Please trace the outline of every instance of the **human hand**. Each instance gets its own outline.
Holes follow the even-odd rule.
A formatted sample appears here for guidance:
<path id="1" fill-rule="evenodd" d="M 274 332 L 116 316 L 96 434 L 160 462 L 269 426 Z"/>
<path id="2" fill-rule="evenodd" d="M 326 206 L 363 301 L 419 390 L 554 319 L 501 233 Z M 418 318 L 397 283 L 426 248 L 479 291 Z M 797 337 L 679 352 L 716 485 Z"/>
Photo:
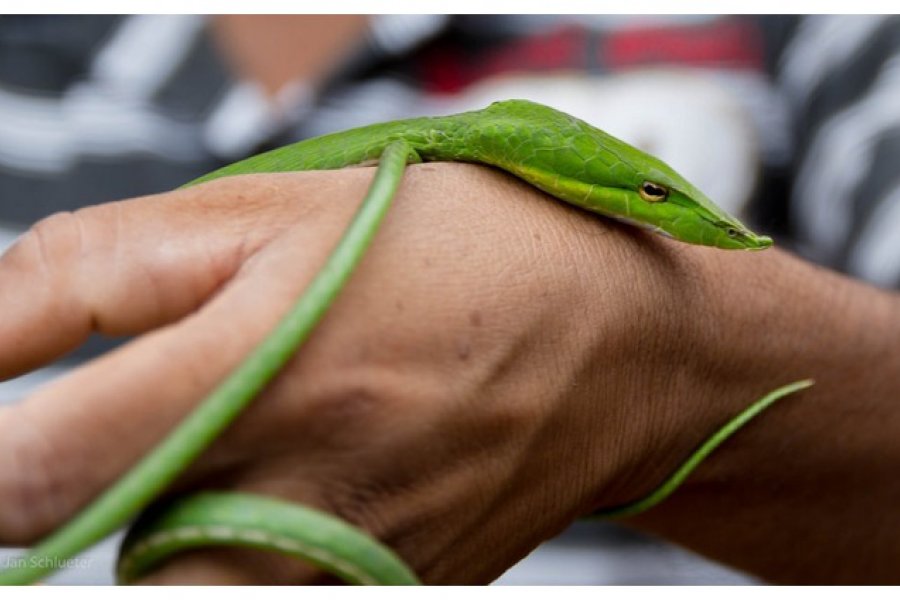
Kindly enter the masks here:
<path id="1" fill-rule="evenodd" d="M 639 282 L 623 268 L 626 252 L 647 244 L 646 238 L 550 201 L 527 186 L 491 171 L 457 164 L 412 167 L 395 206 L 369 255 L 314 337 L 240 421 L 177 483 L 180 491 L 206 486 L 254 491 L 323 507 L 367 528 L 396 548 L 427 581 L 489 581 L 543 540 L 595 506 L 601 491 L 616 493 L 613 477 L 623 466 L 622 438 L 630 431 L 626 412 L 596 400 L 613 390 L 626 388 L 637 374 L 635 347 L 655 311 L 639 297 L 652 296 L 653 276 Z M 317 270 L 363 195 L 370 169 L 244 177 L 162 195 L 100 206 L 51 218 L 32 229 L 0 261 L 2 321 L 0 371 L 6 378 L 43 364 L 77 345 L 90 332 L 145 335 L 42 389 L 24 403 L 0 411 L 0 438 L 6 460 L 2 468 L 0 532 L 3 542 L 28 543 L 59 525 L 137 460 L 200 400 L 274 325 Z M 166 581 L 303 581 L 311 574 L 284 560 L 259 556 L 234 562 L 234 551 L 209 551 L 179 561 L 157 576 Z M 620 294 L 625 283 L 639 300 Z M 597 433 L 621 425 L 612 437 Z"/>
<path id="2" fill-rule="evenodd" d="M 248 490 L 320 507 L 359 525 L 391 545 L 428 583 L 486 583 L 580 515 L 640 498 L 656 486 L 712 431 L 763 393 L 790 380 L 813 376 L 818 386 L 799 401 L 775 408 L 706 462 L 673 498 L 632 522 L 754 573 L 780 581 L 890 580 L 898 539 L 874 507 L 891 505 L 900 491 L 892 482 L 900 423 L 894 410 L 898 299 L 801 264 L 780 252 L 732 253 L 675 243 L 571 209 L 500 173 L 468 165 L 427 164 L 410 167 L 394 206 L 364 261 L 313 336 L 276 380 L 175 485 L 176 494 L 203 488 Z M 36 392 L 23 403 L 0 410 L 0 543 L 27 544 L 64 522 L 146 453 L 268 333 L 320 266 L 364 194 L 372 169 L 250 176 L 57 216 L 36 226 L 0 259 L 0 377 L 14 376 L 53 359 L 79 343 L 91 331 L 142 336 Z M 320 581 L 318 573 L 296 561 L 242 550 L 208 550 L 179 556 L 147 580 L 158 583 L 299 583 Z M 885 560 L 848 559 L 863 537 Z M 799 541 L 827 534 L 836 542 L 809 554 Z M 853 420 L 840 416 L 847 397 L 856 399 Z M 840 486 L 851 474 L 858 486 Z"/>

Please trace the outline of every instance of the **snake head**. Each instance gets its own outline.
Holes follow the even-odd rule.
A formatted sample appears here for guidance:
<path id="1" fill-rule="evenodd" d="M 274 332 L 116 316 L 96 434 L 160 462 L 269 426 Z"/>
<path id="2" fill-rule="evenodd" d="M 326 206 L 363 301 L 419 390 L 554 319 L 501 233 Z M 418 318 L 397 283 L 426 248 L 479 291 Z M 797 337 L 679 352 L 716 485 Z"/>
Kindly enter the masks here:
<path id="1" fill-rule="evenodd" d="M 664 162 L 583 122 L 580 129 L 588 135 L 583 138 L 595 145 L 600 160 L 588 160 L 581 176 L 584 184 L 593 185 L 592 193 L 596 209 L 616 218 L 623 219 L 684 242 L 726 249 L 761 250 L 773 245 L 771 237 L 756 234 L 739 220 L 715 204 L 701 191 Z"/>
<path id="2" fill-rule="evenodd" d="M 685 242 L 727 249 L 760 250 L 773 246 L 772 237 L 755 234 L 740 221 L 716 205 L 700 191 L 678 175 L 673 176 L 654 169 L 655 172 L 644 172 L 639 176 L 648 178 L 641 181 L 635 194 L 627 202 L 631 215 L 638 214 L 644 226 L 657 232 Z M 648 191 L 657 192 L 651 195 Z"/>
<path id="3" fill-rule="evenodd" d="M 669 167 L 654 157 L 647 156 L 635 170 L 631 185 L 637 189 L 633 192 L 626 187 L 621 190 L 629 197 L 624 201 L 632 219 L 637 216 L 641 224 L 657 232 L 690 243 L 726 249 L 761 250 L 773 245 L 772 238 L 754 233 L 739 220 L 716 205 L 708 197 Z"/>
<path id="4" fill-rule="evenodd" d="M 726 249 L 761 250 L 773 245 L 771 237 L 756 234 L 739 220 L 714 203 L 700 190 L 663 161 L 605 133 L 585 123 L 580 122 L 582 152 L 593 145 L 595 153 L 576 176 L 582 187 L 589 186 L 584 198 L 596 211 L 643 227 L 684 242 Z"/>
<path id="5" fill-rule="evenodd" d="M 685 242 L 727 249 L 761 250 L 773 244 L 771 237 L 758 235 L 714 203 L 702 192 L 663 161 L 636 148 L 579 119 L 545 106 L 526 101 L 515 100 L 496 103 L 483 112 L 491 117 L 491 126 L 478 133 L 478 144 L 497 147 L 493 153 L 500 159 L 483 160 L 512 172 L 539 188 L 569 203 Z"/>
<path id="6" fill-rule="evenodd" d="M 523 176 L 532 175 L 531 182 L 554 195 L 580 207 L 684 242 L 726 249 L 761 250 L 773 245 L 771 237 L 756 234 L 736 218 L 717 206 L 698 189 L 661 161 L 615 140 L 627 151 L 611 153 L 610 137 L 598 153 L 601 159 L 588 159 L 582 168 L 558 175 L 546 175 L 541 169 L 532 167 Z"/>

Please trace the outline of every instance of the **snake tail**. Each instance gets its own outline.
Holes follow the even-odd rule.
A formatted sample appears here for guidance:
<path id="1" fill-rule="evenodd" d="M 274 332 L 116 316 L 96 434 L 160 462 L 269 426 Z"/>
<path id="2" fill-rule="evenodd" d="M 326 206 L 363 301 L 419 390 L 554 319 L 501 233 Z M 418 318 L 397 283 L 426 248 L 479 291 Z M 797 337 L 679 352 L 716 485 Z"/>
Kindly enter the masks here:
<path id="1" fill-rule="evenodd" d="M 606 509 L 593 513 L 592 517 L 606 519 L 619 519 L 629 517 L 646 511 L 658 505 L 674 493 L 703 461 L 723 443 L 752 420 L 781 399 L 799 391 L 808 388 L 815 383 L 808 379 L 791 383 L 772 391 L 749 406 L 727 422 L 709 437 L 659 486 L 643 498 L 620 506 Z"/>

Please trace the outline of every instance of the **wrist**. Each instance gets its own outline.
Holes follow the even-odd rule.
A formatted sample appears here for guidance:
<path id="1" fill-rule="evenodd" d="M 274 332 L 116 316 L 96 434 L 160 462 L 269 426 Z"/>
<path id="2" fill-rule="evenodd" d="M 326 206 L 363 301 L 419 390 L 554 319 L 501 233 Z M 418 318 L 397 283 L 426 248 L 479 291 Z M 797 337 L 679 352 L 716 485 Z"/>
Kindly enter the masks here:
<path id="1" fill-rule="evenodd" d="M 670 439 L 692 439 L 674 458 L 646 455 L 647 463 L 668 463 L 646 481 L 637 498 L 655 488 L 695 446 L 729 418 L 772 389 L 795 380 L 813 378 L 815 387 L 786 399 L 759 416 L 708 458 L 672 498 L 632 522 L 716 559 L 778 582 L 886 581 L 894 571 L 885 559 L 858 558 L 853 548 L 880 547 L 880 556 L 897 556 L 898 540 L 885 538 L 884 530 L 896 530 L 896 522 L 887 527 L 885 508 L 900 500 L 900 488 L 892 475 L 900 461 L 900 419 L 894 406 L 900 391 L 900 301 L 898 297 L 807 264 L 777 250 L 755 254 L 710 252 L 685 247 L 680 253 L 697 256 L 698 318 L 685 337 L 690 348 L 682 363 L 688 385 L 668 399 L 677 410 L 669 413 Z M 819 548 L 823 535 L 829 535 L 828 551 Z"/>

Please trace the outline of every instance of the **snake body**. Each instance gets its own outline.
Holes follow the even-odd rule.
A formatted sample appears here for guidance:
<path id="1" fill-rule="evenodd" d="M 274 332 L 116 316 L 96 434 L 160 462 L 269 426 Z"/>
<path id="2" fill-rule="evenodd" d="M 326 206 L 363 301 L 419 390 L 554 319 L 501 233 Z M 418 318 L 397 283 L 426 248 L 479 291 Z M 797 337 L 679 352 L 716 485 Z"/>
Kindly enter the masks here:
<path id="1" fill-rule="evenodd" d="M 150 505 L 242 411 L 290 359 L 327 310 L 365 252 L 395 194 L 407 164 L 425 161 L 461 161 L 490 165 L 506 171 L 561 200 L 587 210 L 647 228 L 685 242 L 727 249 L 762 249 L 772 245 L 771 238 L 753 233 L 663 162 L 578 119 L 545 106 L 519 99 L 491 104 L 487 109 L 445 117 L 419 118 L 372 125 L 295 143 L 224 167 L 187 184 L 192 185 L 231 175 L 340 168 L 378 163 L 378 168 L 366 197 L 330 257 L 290 311 L 249 357 L 147 456 L 72 520 L 31 550 L 16 568 L 0 572 L 0 584 L 24 584 L 36 581 L 70 558 L 128 523 Z M 173 554 L 201 546 L 230 545 L 265 549 L 302 558 L 350 583 L 417 584 L 416 575 L 391 551 L 361 531 L 327 514 L 278 500 L 225 492 L 208 492 L 171 501 L 144 513 L 125 539 L 118 564 L 118 579 L 124 583 L 136 580 Z M 681 467 L 649 495 L 627 505 L 602 512 L 598 516 L 619 517 L 646 510 L 671 494 L 700 462 L 734 432 L 780 398 L 812 384 L 808 380 L 780 387 L 727 422 L 683 462 Z"/>

